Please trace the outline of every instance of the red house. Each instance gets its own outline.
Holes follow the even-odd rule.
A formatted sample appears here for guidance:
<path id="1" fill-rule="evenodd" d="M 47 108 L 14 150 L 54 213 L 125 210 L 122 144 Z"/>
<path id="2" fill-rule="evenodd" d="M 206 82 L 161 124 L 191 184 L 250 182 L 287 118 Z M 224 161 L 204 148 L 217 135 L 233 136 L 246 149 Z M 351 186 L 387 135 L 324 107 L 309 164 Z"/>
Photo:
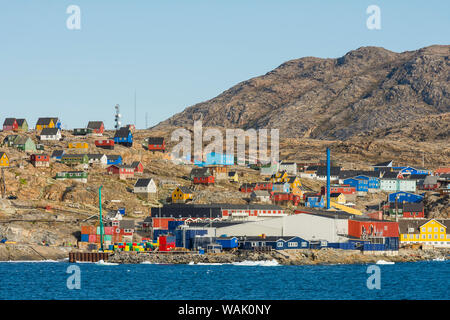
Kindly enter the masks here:
<path id="1" fill-rule="evenodd" d="M 193 178 L 193 183 L 196 184 L 206 184 L 204 185 L 214 184 L 215 180 L 213 175 L 207 175 L 203 176 L 197 176 Z"/>
<path id="2" fill-rule="evenodd" d="M 240 191 L 241 192 L 246 193 L 250 193 L 255 190 L 255 184 L 253 183 L 245 183 L 241 185 L 239 189 Z"/>
<path id="3" fill-rule="evenodd" d="M 272 182 L 257 182 L 255 185 L 254 190 L 265 190 L 272 191 L 272 186 L 273 188 Z"/>
<path id="4" fill-rule="evenodd" d="M 36 167 L 49 167 L 50 156 L 43 154 L 32 154 L 30 157 L 30 162 Z"/>
<path id="5" fill-rule="evenodd" d="M 114 140 L 110 139 L 103 139 L 101 140 L 95 140 L 94 144 L 95 142 L 96 147 L 107 149 L 114 149 Z"/>
<path id="6" fill-rule="evenodd" d="M 14 118 L 7 118 L 4 120 L 3 127 L 3 131 L 17 131 L 18 129 L 18 124 L 16 119 Z"/>
<path id="7" fill-rule="evenodd" d="M 119 175 L 120 180 L 121 179 L 134 178 L 134 169 L 132 166 L 124 165 L 111 165 L 106 169 L 109 174 Z"/>
<path id="8" fill-rule="evenodd" d="M 363 235 L 379 237 L 399 237 L 399 229 L 398 222 L 388 221 L 364 221 L 354 220 L 348 219 L 348 235 L 352 237 L 361 238 Z"/>
<path id="9" fill-rule="evenodd" d="M 404 218 L 424 218 L 424 206 L 422 202 L 418 203 L 404 203 L 402 213 Z"/>
<path id="10" fill-rule="evenodd" d="M 341 193 L 347 195 L 357 194 L 356 193 L 356 187 L 355 187 L 348 185 L 331 185 L 330 188 L 330 193 Z M 321 195 L 325 195 L 326 193 L 326 187 L 322 186 L 324 187 L 321 187 Z"/>
<path id="11" fill-rule="evenodd" d="M 102 135 L 104 131 L 104 125 L 103 121 L 89 121 L 87 128 L 90 129 L 92 129 L 93 133 L 98 135 Z"/>
<path id="12" fill-rule="evenodd" d="M 134 169 L 134 173 L 137 174 L 143 174 L 144 170 L 143 164 L 139 161 L 134 161 L 131 165 Z"/>
<path id="13" fill-rule="evenodd" d="M 147 146 L 149 151 L 160 151 L 165 152 L 165 142 L 163 137 L 151 137 L 147 138 Z"/>

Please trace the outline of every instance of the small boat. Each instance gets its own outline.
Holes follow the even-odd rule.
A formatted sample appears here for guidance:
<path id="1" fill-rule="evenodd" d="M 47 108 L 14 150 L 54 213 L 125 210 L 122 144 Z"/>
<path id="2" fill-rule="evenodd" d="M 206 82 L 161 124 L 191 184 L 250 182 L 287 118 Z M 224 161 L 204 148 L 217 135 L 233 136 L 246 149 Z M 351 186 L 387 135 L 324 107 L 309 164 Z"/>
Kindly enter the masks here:
<path id="1" fill-rule="evenodd" d="M 382 260 L 379 260 L 375 263 L 378 265 L 391 265 L 395 264 L 395 262 Z"/>
<path id="2" fill-rule="evenodd" d="M 94 264 L 98 265 L 107 266 L 120 265 L 117 263 L 113 263 L 105 262 L 104 260 L 100 260 Z"/>

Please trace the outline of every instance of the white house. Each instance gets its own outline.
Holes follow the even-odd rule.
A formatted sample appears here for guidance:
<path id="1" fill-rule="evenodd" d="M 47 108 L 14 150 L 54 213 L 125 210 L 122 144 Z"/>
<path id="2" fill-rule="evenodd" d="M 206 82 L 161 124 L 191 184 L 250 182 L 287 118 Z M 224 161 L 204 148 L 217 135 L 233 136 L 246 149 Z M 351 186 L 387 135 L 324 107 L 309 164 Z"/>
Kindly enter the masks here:
<path id="1" fill-rule="evenodd" d="M 266 190 L 255 190 L 251 193 L 250 197 L 251 201 L 258 202 L 270 202 L 270 195 L 268 191 Z"/>
<path id="2" fill-rule="evenodd" d="M 277 163 L 275 163 L 268 166 L 262 166 L 260 169 L 260 174 L 263 175 L 270 175 L 270 176 L 276 173 L 279 169 L 279 164 Z"/>
<path id="3" fill-rule="evenodd" d="M 380 190 L 382 191 L 395 192 L 399 191 L 410 192 L 416 192 L 416 181 L 414 180 L 403 179 L 385 178 L 381 178 L 380 181 Z"/>
<path id="4" fill-rule="evenodd" d="M 139 194 L 156 194 L 157 190 L 157 189 L 156 185 L 153 179 L 144 178 L 139 178 L 134 186 L 134 193 Z"/>
<path id="5" fill-rule="evenodd" d="M 103 166 L 107 166 L 107 156 L 104 154 L 87 154 L 87 155 L 89 159 L 89 164 L 97 164 Z"/>
<path id="6" fill-rule="evenodd" d="M 45 141 L 58 141 L 62 138 L 61 131 L 59 128 L 43 128 L 40 134 L 40 140 Z"/>
<path id="7" fill-rule="evenodd" d="M 286 171 L 288 174 L 293 175 L 297 175 L 297 164 L 294 162 L 286 162 L 282 161 L 279 166 L 279 171 Z"/>

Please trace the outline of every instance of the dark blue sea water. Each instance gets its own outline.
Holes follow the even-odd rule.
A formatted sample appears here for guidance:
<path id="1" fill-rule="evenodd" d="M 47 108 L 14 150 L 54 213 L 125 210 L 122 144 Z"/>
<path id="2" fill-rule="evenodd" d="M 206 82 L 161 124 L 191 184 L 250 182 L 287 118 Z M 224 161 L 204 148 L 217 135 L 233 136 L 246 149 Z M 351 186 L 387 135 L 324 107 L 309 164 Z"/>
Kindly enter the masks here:
<path id="1" fill-rule="evenodd" d="M 369 275 L 367 271 L 368 265 L 293 266 L 253 266 L 231 265 L 156 265 L 152 264 L 130 265 L 98 265 L 89 263 L 75 264 L 80 267 L 80 289 L 67 289 L 67 278 L 71 275 L 66 273 L 68 266 L 75 265 L 64 262 L 0 262 L 0 299 L 161 299 L 165 300 L 186 299 L 249 299 L 253 300 L 266 299 L 282 300 L 287 299 L 449 299 L 450 261 L 440 262 L 397 263 L 393 265 L 380 265 L 381 289 L 368 290 L 366 282 Z"/>

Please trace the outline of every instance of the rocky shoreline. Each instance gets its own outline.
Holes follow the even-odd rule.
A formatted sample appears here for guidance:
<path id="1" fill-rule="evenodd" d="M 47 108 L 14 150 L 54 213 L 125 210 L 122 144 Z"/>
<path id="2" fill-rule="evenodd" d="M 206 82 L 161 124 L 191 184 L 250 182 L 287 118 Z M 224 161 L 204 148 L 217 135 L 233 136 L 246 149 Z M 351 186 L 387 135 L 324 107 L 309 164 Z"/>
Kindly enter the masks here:
<path id="1" fill-rule="evenodd" d="M 155 264 L 179 264 L 216 263 L 220 264 L 241 262 L 246 261 L 270 261 L 274 260 L 281 265 L 316 265 L 339 264 L 356 264 L 375 263 L 380 260 L 395 262 L 409 262 L 424 261 L 436 259 L 447 259 L 450 253 L 450 249 L 420 250 L 401 249 L 398 255 L 369 255 L 363 254 L 359 251 L 334 249 L 322 249 L 320 250 L 293 250 L 265 252 L 239 251 L 232 253 L 208 254 L 160 254 L 128 252 L 116 252 L 109 258 L 108 262 L 127 264 L 154 263 Z"/>
<path id="2" fill-rule="evenodd" d="M 339 264 L 360 264 L 375 263 L 380 260 L 395 262 L 405 262 L 428 261 L 436 259 L 448 259 L 450 253 L 450 249 L 419 250 L 407 249 L 400 249 L 397 255 L 375 255 L 363 254 L 359 251 L 355 250 L 325 249 L 317 250 L 291 250 L 264 252 L 244 251 L 240 250 L 232 253 L 206 254 L 201 255 L 189 253 L 183 254 L 172 254 L 132 252 L 125 252 L 119 251 L 114 253 L 109 257 L 108 262 L 124 264 L 138 264 L 143 263 L 166 264 L 193 264 L 201 263 L 208 264 L 215 263 L 219 264 L 236 263 L 247 261 L 271 261 L 275 260 L 279 265 L 316 265 Z M 50 247 L 38 245 L 18 244 L 0 245 L 0 261 L 34 261 L 57 260 L 64 260 L 68 258 L 68 254 L 74 248 L 62 247 Z"/>

